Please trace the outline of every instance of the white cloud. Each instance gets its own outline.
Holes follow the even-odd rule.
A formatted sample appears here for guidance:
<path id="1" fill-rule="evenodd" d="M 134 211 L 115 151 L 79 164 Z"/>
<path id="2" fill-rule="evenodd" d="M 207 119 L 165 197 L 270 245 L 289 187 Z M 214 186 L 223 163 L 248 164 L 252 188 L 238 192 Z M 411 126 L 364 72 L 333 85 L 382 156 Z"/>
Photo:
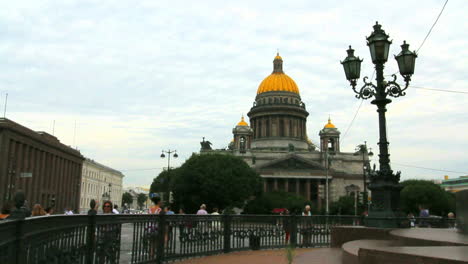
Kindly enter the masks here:
<path id="1" fill-rule="evenodd" d="M 231 129 L 252 106 L 258 84 L 271 72 L 274 53 L 278 47 L 284 59 L 286 73 L 296 80 L 310 115 L 308 122 L 308 135 L 315 141 L 329 114 L 343 135 L 359 104 L 345 79 L 339 61 L 344 59 L 349 43 L 356 49 L 356 54 L 364 59 L 362 74 L 371 76 L 373 70 L 365 40 L 377 19 L 394 40 L 390 54 L 398 54 L 402 40 L 407 40 L 413 49 L 418 48 L 442 6 L 442 1 L 426 1 L 424 5 L 417 1 L 380 2 L 378 6 L 372 1 L 329 1 L 322 3 L 306 1 L 272 2 L 270 1 L 204 2 L 118 1 L 8 1 L 0 9 L 0 58 L 0 93 L 9 92 L 8 117 L 36 130 L 51 130 L 51 123 L 56 119 L 56 135 L 67 144 L 73 144 L 74 119 L 78 121 L 76 143 L 85 155 L 118 169 L 162 168 L 166 161 L 159 158 L 161 149 L 176 148 L 182 157 L 173 162 L 177 165 L 199 149 L 199 142 L 204 135 L 217 147 L 225 147 L 232 137 Z M 406 97 L 396 99 L 389 105 L 387 118 L 392 162 L 459 171 L 468 171 L 463 153 L 467 146 L 468 115 L 465 107 L 466 95 L 445 93 L 409 88 Z M 459 32 L 467 32 L 468 26 L 465 16 L 466 2 L 450 1 L 428 40 L 420 50 L 413 82 L 415 86 L 466 91 L 468 54 L 466 50 L 467 37 Z M 355 145 L 367 140 L 377 154 L 378 128 L 375 106 L 366 100 L 344 140 L 342 150 L 353 151 Z M 158 170 L 126 171 L 125 184 L 149 184 Z M 403 177 L 441 177 L 445 173 L 395 166 L 403 171 Z M 391 58 L 386 68 L 387 75 L 397 71 L 396 62 Z"/>

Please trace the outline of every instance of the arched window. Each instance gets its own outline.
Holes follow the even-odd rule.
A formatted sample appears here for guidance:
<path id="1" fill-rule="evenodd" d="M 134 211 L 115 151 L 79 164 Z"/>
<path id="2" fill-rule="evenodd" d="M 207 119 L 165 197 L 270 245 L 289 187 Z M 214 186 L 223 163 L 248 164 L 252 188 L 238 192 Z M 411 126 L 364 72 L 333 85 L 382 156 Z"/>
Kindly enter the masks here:
<path id="1" fill-rule="evenodd" d="M 245 153 L 246 151 L 246 140 L 244 136 L 241 136 L 240 139 L 240 151 L 241 153 Z"/>

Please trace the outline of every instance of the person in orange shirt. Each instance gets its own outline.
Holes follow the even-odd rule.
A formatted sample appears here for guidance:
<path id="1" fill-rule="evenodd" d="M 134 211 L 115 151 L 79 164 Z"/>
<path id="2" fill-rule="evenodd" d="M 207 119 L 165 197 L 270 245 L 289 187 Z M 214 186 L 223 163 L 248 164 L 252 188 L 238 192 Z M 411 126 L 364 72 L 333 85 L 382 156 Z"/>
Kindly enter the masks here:
<path id="1" fill-rule="evenodd" d="M 11 202 L 9 201 L 7 201 L 3 206 L 1 210 L 0 219 L 0 220 L 4 220 L 5 219 L 10 215 L 12 208 L 13 207 Z"/>

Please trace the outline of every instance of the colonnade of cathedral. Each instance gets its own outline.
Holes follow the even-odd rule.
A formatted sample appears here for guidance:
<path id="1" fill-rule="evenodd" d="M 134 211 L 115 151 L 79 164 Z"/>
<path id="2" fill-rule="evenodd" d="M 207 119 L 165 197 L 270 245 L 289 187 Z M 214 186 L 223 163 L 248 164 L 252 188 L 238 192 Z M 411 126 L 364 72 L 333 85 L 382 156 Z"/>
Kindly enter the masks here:
<path id="1" fill-rule="evenodd" d="M 312 179 L 280 178 L 263 178 L 263 190 L 265 193 L 275 191 L 282 191 L 292 193 L 303 197 L 307 200 L 311 201 L 315 201 L 319 211 L 321 208 L 321 202 L 320 191 L 321 179 Z"/>
<path id="2" fill-rule="evenodd" d="M 295 138 L 305 140 L 307 136 L 306 133 L 306 120 L 303 118 L 291 116 L 279 115 L 270 115 L 266 116 L 251 118 L 251 126 L 254 132 L 254 139 L 273 137 L 284 137 Z"/>

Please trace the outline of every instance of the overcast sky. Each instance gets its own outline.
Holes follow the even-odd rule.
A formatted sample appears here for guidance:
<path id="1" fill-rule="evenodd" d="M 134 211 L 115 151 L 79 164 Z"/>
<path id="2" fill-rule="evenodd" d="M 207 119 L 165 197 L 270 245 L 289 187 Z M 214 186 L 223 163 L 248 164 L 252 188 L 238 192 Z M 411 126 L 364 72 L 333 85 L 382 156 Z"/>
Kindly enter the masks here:
<path id="1" fill-rule="evenodd" d="M 375 106 L 364 100 L 352 127 L 350 124 L 361 102 L 354 97 L 339 62 L 345 58 L 348 45 L 352 45 L 357 55 L 364 59 L 361 77 L 372 75 L 373 70 L 365 37 L 369 36 L 377 20 L 394 41 L 385 74 L 391 74 L 398 70 L 392 54 L 398 54 L 403 40 L 409 42 L 411 51 L 418 48 L 438 15 L 445 1 L 354 1 L 128 1 L 102 0 L 22 1 L 2 1 L 0 12 L 0 106 L 3 111 L 5 95 L 8 91 L 8 107 L 6 117 L 35 130 L 52 131 L 55 119 L 55 134 L 64 144 L 77 146 L 83 155 L 122 171 L 125 175 L 124 184 L 146 186 L 168 163 L 159 157 L 162 149 L 177 149 L 180 158 L 171 161 L 171 166 L 178 166 L 194 152 L 198 152 L 202 136 L 211 141 L 214 148 L 226 148 L 232 136 L 232 128 L 251 107 L 259 84 L 272 70 L 272 61 L 278 48 L 284 61 L 284 71 L 295 80 L 309 112 L 307 127 L 309 137 L 318 144 L 318 132 L 326 123 L 329 114 L 341 133 L 342 151 L 352 152 L 356 146 L 366 140 L 377 155 L 378 120 Z M 466 151 L 468 147 L 468 94 L 431 91 L 409 87 L 405 97 L 395 99 L 388 107 L 387 117 L 392 169 L 402 171 L 402 178 L 442 179 L 444 175 L 457 176 L 468 174 Z M 467 0 L 450 0 L 437 24 L 419 52 L 412 84 L 421 87 L 468 92 L 468 21 L 466 17 Z M 413 168 L 404 165 L 454 171 L 446 172 Z"/>

